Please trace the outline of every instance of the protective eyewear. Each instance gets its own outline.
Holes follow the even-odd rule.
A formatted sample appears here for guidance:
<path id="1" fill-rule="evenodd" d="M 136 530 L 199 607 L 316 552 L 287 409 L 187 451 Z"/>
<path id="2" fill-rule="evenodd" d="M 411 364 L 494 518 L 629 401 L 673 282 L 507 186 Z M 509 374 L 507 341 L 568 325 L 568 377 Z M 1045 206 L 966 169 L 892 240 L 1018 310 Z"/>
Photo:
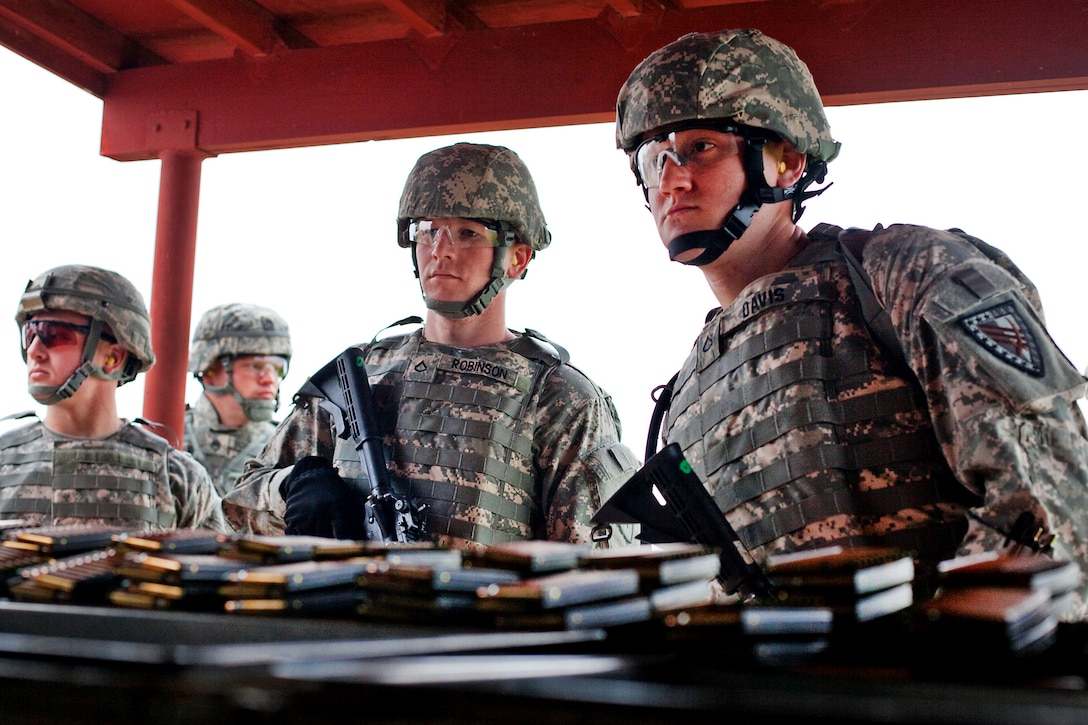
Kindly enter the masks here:
<path id="1" fill-rule="evenodd" d="M 635 169 L 647 189 L 659 187 L 664 173 L 666 162 L 670 161 L 678 167 L 683 167 L 695 172 L 709 168 L 729 157 L 739 155 L 744 140 L 737 134 L 738 127 L 726 126 L 719 129 L 707 129 L 699 128 L 673 131 L 644 141 L 635 151 Z"/>
<path id="2" fill-rule="evenodd" d="M 499 231 L 496 227 L 480 221 L 461 219 L 445 220 L 441 223 L 428 219 L 417 219 L 410 224 L 408 231 L 410 241 L 428 247 L 437 245 L 440 235 L 444 232 L 448 241 L 457 248 L 492 247 L 499 247 Z"/>
<path id="3" fill-rule="evenodd" d="M 35 339 L 39 339 L 45 347 L 51 349 L 72 346 L 82 346 L 91 329 L 89 325 L 83 325 L 55 320 L 27 320 L 22 326 L 22 344 L 23 350 L 27 350 Z M 100 336 L 109 342 L 117 342 L 104 333 Z"/>
<path id="4" fill-rule="evenodd" d="M 232 363 L 231 368 L 236 374 L 240 372 L 255 378 L 260 378 L 268 373 L 276 378 L 282 380 L 286 375 L 288 367 L 288 361 L 284 358 L 277 356 L 262 356 L 249 358 L 237 359 Z"/>

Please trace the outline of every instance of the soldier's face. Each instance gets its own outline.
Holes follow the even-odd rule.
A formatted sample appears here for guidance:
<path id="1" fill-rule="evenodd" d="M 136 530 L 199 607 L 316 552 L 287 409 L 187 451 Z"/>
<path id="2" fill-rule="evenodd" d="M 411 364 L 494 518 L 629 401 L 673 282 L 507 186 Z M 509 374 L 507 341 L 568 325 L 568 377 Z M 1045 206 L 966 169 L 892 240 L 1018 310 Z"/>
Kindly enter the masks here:
<path id="1" fill-rule="evenodd" d="M 463 302 L 469 300 L 488 284 L 495 250 L 494 246 L 466 246 L 454 243 L 450 236 L 444 230 L 434 237 L 433 244 L 428 245 L 417 243 L 413 245 L 419 270 L 421 286 L 426 297 L 433 300 L 449 302 Z M 452 218 L 432 219 L 437 228 L 459 228 L 469 221 Z"/>
<path id="2" fill-rule="evenodd" d="M 286 373 L 287 363 L 285 359 L 277 356 L 239 356 L 233 360 L 232 367 L 233 386 L 244 399 L 261 399 L 274 400 L 278 394 L 280 382 Z"/>
<path id="3" fill-rule="evenodd" d="M 40 312 L 31 319 L 32 325 L 24 327 L 24 340 L 28 373 L 28 385 L 62 385 L 74 371 L 80 366 L 90 318 L 73 312 L 61 310 Z"/>
<path id="4" fill-rule="evenodd" d="M 731 209 L 736 206 L 745 187 L 745 177 L 737 137 L 733 134 L 713 130 L 689 129 L 671 135 L 664 143 L 682 153 L 669 153 L 668 147 L 655 154 L 653 148 L 640 147 L 640 154 L 646 157 L 644 176 L 649 172 L 648 202 L 662 241 L 665 245 L 681 234 L 719 228 Z"/>

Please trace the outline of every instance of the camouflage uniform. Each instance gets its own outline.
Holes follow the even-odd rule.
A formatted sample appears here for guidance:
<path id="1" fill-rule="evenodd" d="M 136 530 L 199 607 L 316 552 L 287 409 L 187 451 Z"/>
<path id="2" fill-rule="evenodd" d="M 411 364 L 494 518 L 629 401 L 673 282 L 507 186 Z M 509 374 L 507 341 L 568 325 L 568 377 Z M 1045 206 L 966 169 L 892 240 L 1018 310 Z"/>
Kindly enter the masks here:
<path id="1" fill-rule="evenodd" d="M 220 494 L 226 494 L 234 485 L 248 460 L 255 457 L 274 432 L 277 422 L 270 419 L 278 408 L 279 399 L 244 399 L 234 387 L 232 361 L 242 356 L 278 356 L 289 362 L 293 351 L 288 324 L 278 313 L 268 308 L 251 304 L 231 303 L 211 308 L 203 314 L 194 331 L 188 369 L 200 382 L 205 393 L 234 395 L 247 418 L 247 423 L 239 427 L 228 427 L 221 422 L 217 411 L 206 395 L 201 395 L 195 405 L 187 407 L 185 419 L 184 446 L 208 471 Z M 229 376 L 226 386 L 211 387 L 204 375 L 217 362 L 221 362 Z"/>
<path id="2" fill-rule="evenodd" d="M 36 525 L 101 524 L 139 528 L 207 528 L 230 533 L 223 515 L 221 502 L 204 468 L 189 455 L 170 446 L 164 439 L 128 422 L 117 433 L 102 439 L 72 438 L 50 432 L 40 421 L 0 435 L 0 517 L 25 519 Z"/>
<path id="3" fill-rule="evenodd" d="M 96 523 L 144 528 L 205 527 L 228 532 L 219 497 L 206 471 L 189 454 L 176 450 L 162 438 L 137 425 L 122 421 L 119 431 L 103 438 L 75 438 L 52 432 L 39 421 L 0 436 L 0 516 L 24 518 L 38 525 Z M 14 317 L 19 328 L 40 313 L 63 309 L 90 317 L 81 365 L 59 386 L 29 385 L 33 398 L 46 405 L 56 405 L 72 397 L 89 376 L 112 381 L 121 386 L 152 367 L 155 359 L 151 346 L 150 319 L 142 298 L 131 282 L 115 272 L 88 266 L 70 265 L 50 269 L 27 284 Z M 122 367 L 108 373 L 92 361 L 100 339 L 113 339 L 129 352 Z"/>
<path id="4" fill-rule="evenodd" d="M 639 465 L 631 452 L 620 443 L 620 423 L 610 397 L 574 367 L 560 363 L 556 350 L 525 335 L 511 341 L 466 350 L 428 342 L 418 333 L 392 337 L 367 346 L 366 365 L 396 491 L 428 504 L 424 512 L 429 538 L 451 547 L 466 548 L 520 539 L 543 539 L 582 542 L 590 540 L 590 516 Z M 343 477 L 358 480 L 369 489 L 352 445 L 336 437 L 329 416 L 311 399 L 297 396 L 294 408 L 258 460 L 250 462 L 238 485 L 223 501 L 229 522 L 241 531 L 281 533 L 284 525 L 280 484 L 291 472 L 293 462 L 311 454 L 332 459 Z"/>
<path id="5" fill-rule="evenodd" d="M 276 430 L 276 423 L 272 421 L 250 421 L 238 428 L 222 426 L 216 410 L 208 398 L 201 395 L 195 404 L 186 409 L 184 436 L 184 447 L 194 458 L 206 468 L 220 494 L 224 495 L 232 489 L 248 460 L 257 456 Z"/>
<path id="6" fill-rule="evenodd" d="M 1025 511 L 1056 535 L 1054 556 L 1088 566 L 1088 436 L 1076 400 L 1084 395 L 1085 381 L 1048 337 L 1034 293 L 960 234 L 898 224 L 872 233 L 863 249 L 862 264 L 911 369 L 903 370 L 866 323 L 844 255 L 832 238 L 815 233 L 785 268 L 750 282 L 726 307 L 713 312 L 677 378 L 661 439 L 678 444 L 757 560 L 769 553 L 836 544 L 881 543 L 916 551 L 925 570 L 953 555 L 1006 549 L 1006 535 Z M 687 35 L 649 56 L 632 73 L 617 99 L 617 145 L 629 153 L 639 183 L 641 144 L 660 143 L 669 129 L 713 127 L 724 120 L 740 125 L 747 189 L 720 229 L 690 232 L 670 241 L 693 238 L 690 248 L 710 248 L 719 234 L 718 255 L 747 230 L 747 222 L 762 203 L 793 200 L 793 221 L 799 218 L 807 184 L 822 180 L 827 164 L 838 152 L 809 71 L 790 48 L 752 29 Z M 807 155 L 806 175 L 782 196 L 773 196 L 763 176 L 762 140 L 749 150 L 768 131 Z M 1085 614 L 1083 588 L 1075 615 Z M 715 257 L 685 263 L 710 264 Z"/>
<path id="7" fill-rule="evenodd" d="M 1029 510 L 1060 536 L 1055 547 L 1060 558 L 1088 562 L 1084 512 L 1088 511 L 1088 442 L 1075 400 L 1084 393 L 1084 380 L 1054 345 L 1013 278 L 955 234 L 899 224 L 875 234 L 865 248 L 864 263 L 880 299 L 886 300 L 911 367 L 925 383 L 925 398 L 903 377 L 866 327 L 844 260 L 829 241 L 813 241 L 784 269 L 750 283 L 730 306 L 714 313 L 680 372 L 662 439 L 677 442 L 755 556 L 816 546 L 880 542 L 915 551 L 930 564 L 960 554 L 1000 550 L 1019 513 Z M 971 332 L 971 320 L 1006 303 L 1018 314 L 1020 349 L 1036 368 L 1018 367 Z"/>

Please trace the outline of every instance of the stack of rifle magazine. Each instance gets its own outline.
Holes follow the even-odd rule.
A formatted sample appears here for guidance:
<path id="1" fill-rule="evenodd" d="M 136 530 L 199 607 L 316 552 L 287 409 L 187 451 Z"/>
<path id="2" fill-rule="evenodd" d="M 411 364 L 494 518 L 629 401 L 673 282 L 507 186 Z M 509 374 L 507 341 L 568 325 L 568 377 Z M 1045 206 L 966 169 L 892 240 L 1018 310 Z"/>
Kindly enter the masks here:
<path id="1" fill-rule="evenodd" d="M 218 589 L 229 581 L 229 576 L 245 570 L 247 564 L 234 558 L 223 557 L 213 553 L 154 553 L 128 550 L 115 567 L 120 580 L 109 596 L 110 602 L 116 606 L 143 609 L 174 609 L 192 611 L 223 611 L 224 600 Z"/>
<path id="2" fill-rule="evenodd" d="M 127 531 L 113 535 L 112 542 L 121 551 L 133 551 L 163 554 L 213 554 L 239 537 L 210 530 L 211 529 L 176 529 L 148 532 L 135 532 Z"/>
<path id="3" fill-rule="evenodd" d="M 938 581 L 943 590 L 982 586 L 1025 588 L 1033 590 L 1046 590 L 1050 595 L 1049 612 L 1059 619 L 1071 611 L 1076 595 L 1074 590 L 1082 584 L 1082 573 L 1076 563 L 1057 560 L 1038 554 L 1011 556 L 995 554 L 958 557 L 944 562 L 938 566 Z"/>
<path id="4" fill-rule="evenodd" d="M 259 566 L 325 559 L 338 559 L 364 555 L 368 544 L 362 541 L 334 539 L 315 536 L 281 535 L 279 536 L 252 536 L 235 538 L 226 546 L 219 548 L 218 553 L 222 556 Z"/>
<path id="5" fill-rule="evenodd" d="M 483 605 L 483 594 L 534 577 L 570 571 L 577 567 L 581 556 L 589 551 L 590 546 L 548 541 L 523 541 L 491 546 L 472 552 L 465 552 L 460 560 L 451 562 L 387 561 L 371 568 L 358 579 L 367 594 L 367 600 L 358 610 L 364 618 L 418 622 L 435 621 L 493 626 L 495 614 Z"/>
<path id="6" fill-rule="evenodd" d="M 115 542 L 114 537 L 132 531 L 128 528 L 103 525 L 75 525 L 68 525 L 10 529 L 4 532 L 2 545 L 6 547 L 34 551 L 53 556 L 62 556 L 87 552 L 112 546 Z"/>
<path id="7" fill-rule="evenodd" d="M 619 627 L 650 621 L 655 611 L 706 604 L 711 598 L 711 583 L 721 563 L 717 554 L 695 544 L 661 547 L 639 546 L 597 551 L 586 545 L 544 541 L 522 541 L 488 547 L 465 555 L 462 566 L 450 567 L 384 563 L 370 567 L 358 580 L 369 596 L 359 611 L 365 617 L 418 621 L 444 620 L 509 629 L 574 629 Z"/>
<path id="8" fill-rule="evenodd" d="M 1019 656 L 1035 654 L 1046 650 L 1055 642 L 1060 618 L 1068 610 L 1073 591 L 1081 583 L 1081 573 L 1076 563 L 1059 561 L 1037 554 L 1010 556 L 989 554 L 962 557 L 944 562 L 938 568 L 939 591 L 934 599 L 922 605 L 916 619 L 926 640 L 953 654 L 966 651 Z"/>
<path id="9" fill-rule="evenodd" d="M 649 596 L 653 612 L 653 625 L 649 632 L 675 645 L 692 645 L 693 649 L 717 657 L 727 651 L 738 657 L 753 657 L 761 663 L 794 662 L 807 659 L 825 649 L 832 622 L 831 610 L 811 606 L 795 607 L 715 602 L 712 583 L 718 574 L 722 560 L 717 550 L 690 543 L 663 543 L 631 552 L 624 549 L 597 551 L 586 558 L 586 567 L 627 565 L 639 572 L 643 590 Z"/>
<path id="10" fill-rule="evenodd" d="M 479 592 L 481 611 L 490 613 L 496 626 L 511 629 L 557 629 L 618 628 L 651 622 L 656 612 L 670 611 L 685 606 L 701 606 L 710 602 L 712 582 L 721 565 L 717 553 L 695 544 L 671 544 L 659 546 L 634 546 L 603 550 L 582 549 L 572 567 L 549 571 L 519 569 L 523 577 L 519 581 L 494 586 Z M 529 558 L 542 542 L 520 542 L 512 545 L 485 550 L 482 555 L 494 562 L 496 557 L 516 559 L 518 552 Z"/>
<path id="11" fill-rule="evenodd" d="M 577 568 L 581 562 L 583 557 L 593 550 L 589 544 L 576 544 L 554 541 L 534 540 L 532 541 L 518 541 L 490 546 L 476 551 L 473 556 L 473 562 L 478 564 L 517 571 L 527 577 L 559 572 Z"/>
<path id="12" fill-rule="evenodd" d="M 13 527 L 4 531 L 0 548 L 8 558 L 9 566 L 19 560 L 16 553 L 36 557 L 37 561 L 24 566 L 8 568 L 6 572 L 5 592 L 10 598 L 23 601 L 93 603 L 102 603 L 117 580 L 112 568 L 119 553 L 113 545 L 115 536 L 131 529 L 102 525 L 76 525 L 67 525 L 23 528 Z"/>
<path id="13" fill-rule="evenodd" d="M 119 554 L 115 548 L 106 548 L 67 556 L 24 568 L 8 583 L 8 592 L 11 598 L 22 601 L 51 602 L 67 602 L 93 604 L 106 603 L 110 591 L 117 584 L 118 578 L 115 567 Z"/>
<path id="14" fill-rule="evenodd" d="M 223 610 L 229 613 L 252 614 L 285 614 L 299 616 L 352 616 L 367 599 L 367 592 L 359 586 L 359 578 L 370 568 L 395 562 L 443 563 L 450 565 L 461 562 L 460 552 L 440 549 L 429 543 L 385 543 L 300 536 L 250 537 L 237 539 L 231 547 L 221 550 L 221 555 L 253 563 L 241 571 L 228 574 L 228 582 L 219 587 L 218 592 L 223 599 Z"/>
<path id="15" fill-rule="evenodd" d="M 119 578 L 117 585 L 109 594 L 110 603 L 123 607 L 153 609 L 184 609 L 197 611 L 221 609 L 221 601 L 215 589 L 224 581 L 227 572 L 239 570 L 242 566 L 238 561 L 218 556 L 219 551 L 233 542 L 236 537 L 206 529 L 172 529 L 163 531 L 122 533 L 113 535 L 113 544 L 120 554 L 115 570 Z"/>
<path id="16" fill-rule="evenodd" d="M 914 561 L 910 553 L 887 547 L 864 547 L 848 548 L 833 546 L 798 552 L 768 556 L 764 564 L 765 572 L 775 591 L 777 604 L 796 608 L 813 607 L 831 610 L 837 628 L 848 628 L 888 617 L 908 614 L 913 602 Z"/>
<path id="17" fill-rule="evenodd" d="M 940 652 L 944 658 L 960 659 L 964 653 L 970 652 L 972 656 L 1024 655 L 1037 654 L 1047 649 L 1056 641 L 1057 620 L 1049 611 L 1049 594 L 1044 590 L 1007 587 L 966 587 L 941 592 L 932 600 L 922 605 L 918 616 L 922 623 L 921 631 L 924 639 L 932 644 L 931 651 Z"/>
<path id="18" fill-rule="evenodd" d="M 88 525 L 58 527 L 16 527 L 2 533 L 0 573 L 4 575 L 4 596 L 19 600 L 242 614 L 348 617 L 429 623 L 437 620 L 509 629 L 571 629 L 616 627 L 649 622 L 665 613 L 708 605 L 721 562 L 718 552 L 696 544 L 640 545 L 600 551 L 588 545 L 546 541 L 520 541 L 467 551 L 445 549 L 429 543 L 381 543 L 307 536 L 245 536 L 186 529 L 147 531 Z"/>
<path id="19" fill-rule="evenodd" d="M 437 621 L 470 624 L 486 624 L 489 618 L 479 611 L 478 590 L 521 580 L 517 571 L 475 564 L 469 559 L 429 562 L 419 559 L 415 561 L 383 562 L 375 563 L 359 576 L 358 584 L 366 593 L 366 599 L 358 608 L 359 616 L 369 619 L 423 623 Z"/>
<path id="20" fill-rule="evenodd" d="M 795 606 L 746 603 L 713 603 L 703 606 L 681 608 L 666 613 L 659 618 L 659 630 L 669 643 L 686 649 L 693 658 L 702 656 L 719 660 L 726 654 L 732 659 L 768 665 L 799 664 L 823 655 L 829 649 L 833 627 L 833 614 L 830 608 L 814 606 Z"/>
<path id="21" fill-rule="evenodd" d="M 353 612 L 363 599 L 363 592 L 356 584 L 358 576 L 374 563 L 374 558 L 363 556 L 335 560 L 305 561 L 249 568 L 229 575 L 227 583 L 220 587 L 219 594 L 225 599 L 224 610 L 230 612 L 263 614 L 272 613 L 319 616 L 347 615 Z"/>
<path id="22" fill-rule="evenodd" d="M 388 566 L 425 565 L 455 567 L 461 564 L 461 552 L 441 549 L 429 542 L 388 543 L 287 536 L 283 537 L 260 537 L 238 540 L 237 547 L 243 550 L 261 550 L 266 556 L 264 564 L 231 577 L 231 582 L 219 590 L 227 599 L 224 607 L 227 612 L 264 614 L 275 613 L 310 616 L 353 616 L 369 601 L 370 593 L 359 584 L 367 571 Z M 302 549 L 309 549 L 308 557 L 298 558 Z"/>
<path id="23" fill-rule="evenodd" d="M 29 551 L 19 548 L 12 548 L 0 546 L 0 597 L 10 597 L 9 585 L 21 582 L 23 577 L 17 575 L 21 570 L 53 560 L 49 556 L 37 551 Z"/>
<path id="24" fill-rule="evenodd" d="M 583 557 L 581 567 L 593 570 L 633 569 L 638 573 L 640 594 L 648 598 L 654 615 L 661 616 L 676 610 L 709 604 L 713 597 L 712 583 L 720 571 L 721 559 L 717 551 L 695 543 L 662 543 L 662 544 L 595 550 Z"/>

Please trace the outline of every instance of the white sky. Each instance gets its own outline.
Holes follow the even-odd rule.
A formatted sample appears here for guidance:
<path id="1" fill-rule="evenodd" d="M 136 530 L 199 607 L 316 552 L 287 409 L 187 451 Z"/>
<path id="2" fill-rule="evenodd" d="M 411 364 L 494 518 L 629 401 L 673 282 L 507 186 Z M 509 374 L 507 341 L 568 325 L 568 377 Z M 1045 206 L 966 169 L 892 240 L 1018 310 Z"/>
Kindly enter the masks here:
<path id="1" fill-rule="evenodd" d="M 382 326 L 424 310 L 408 252 L 395 244 L 397 202 L 407 174 L 420 154 L 460 140 L 507 145 L 523 157 L 534 177 L 554 240 L 508 294 L 509 325 L 537 329 L 571 351 L 572 361 L 612 394 L 624 423 L 624 440 L 641 458 L 652 407 L 650 391 L 679 367 L 714 302 L 699 270 L 670 263 L 621 152 L 615 149 L 610 124 L 363 143 L 221 156 L 203 162 L 192 325 L 209 306 L 236 301 L 261 303 L 279 311 L 292 327 L 295 356 L 283 389 L 284 406 L 309 375 L 348 345 L 369 340 Z M 1088 343 L 1083 334 L 1088 236 L 1079 219 L 1088 153 L 1077 134 L 1088 118 L 1088 92 L 1056 93 L 829 108 L 832 133 L 844 146 L 827 177 L 835 186 L 809 204 L 801 225 L 807 229 L 820 222 L 859 227 L 902 222 L 963 229 L 1007 251 L 1041 289 L 1052 336 L 1080 370 L 1088 364 Z M 79 262 L 113 269 L 133 280 L 150 304 L 160 162 L 118 162 L 99 156 L 102 102 L 5 49 L 0 49 L 0 95 L 5 101 L 0 130 L 5 145 L 0 176 L 0 243 L 6 251 L 0 270 L 0 314 L 8 299 L 8 352 L 0 357 L 0 415 L 31 409 L 13 316 L 27 280 L 54 266 Z M 141 415 L 143 387 L 141 378 L 119 390 L 122 415 Z M 195 398 L 199 387 L 189 379 L 187 401 Z M 160 357 L 184 351 L 156 350 Z"/>

